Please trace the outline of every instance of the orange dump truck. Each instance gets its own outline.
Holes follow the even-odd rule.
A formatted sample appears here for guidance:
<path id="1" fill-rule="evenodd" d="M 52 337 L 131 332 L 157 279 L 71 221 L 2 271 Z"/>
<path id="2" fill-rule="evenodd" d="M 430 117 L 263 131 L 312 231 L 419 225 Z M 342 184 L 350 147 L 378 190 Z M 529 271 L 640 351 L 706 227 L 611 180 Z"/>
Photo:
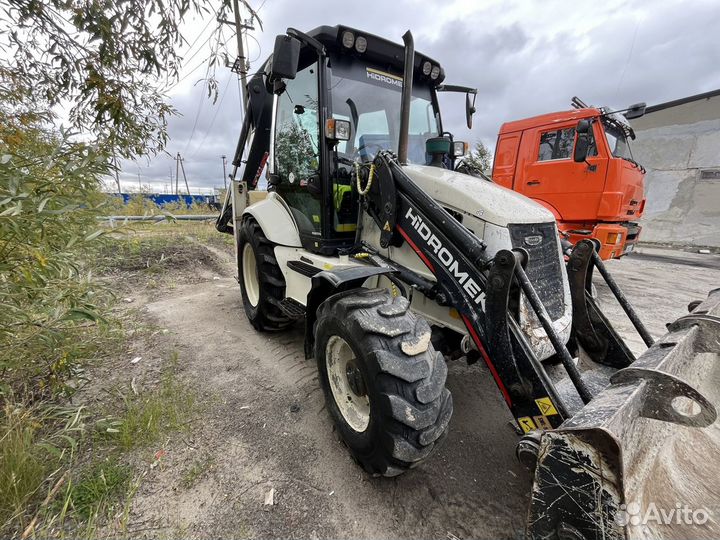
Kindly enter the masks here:
<path id="1" fill-rule="evenodd" d="M 637 221 L 642 216 L 645 204 L 644 187 L 645 168 L 633 160 L 629 142 L 635 135 L 627 120 L 644 115 L 645 104 L 637 104 L 623 111 L 611 112 L 604 108 L 589 107 L 575 97 L 573 101 L 574 110 L 552 113 L 506 123 L 501 126 L 496 148 L 492 179 L 497 183 L 527 196 L 546 206 L 556 217 L 560 232 L 573 244 L 583 239 L 591 239 L 599 245 L 599 254 L 603 259 L 618 258 L 630 252 L 638 239 L 641 228 Z"/>

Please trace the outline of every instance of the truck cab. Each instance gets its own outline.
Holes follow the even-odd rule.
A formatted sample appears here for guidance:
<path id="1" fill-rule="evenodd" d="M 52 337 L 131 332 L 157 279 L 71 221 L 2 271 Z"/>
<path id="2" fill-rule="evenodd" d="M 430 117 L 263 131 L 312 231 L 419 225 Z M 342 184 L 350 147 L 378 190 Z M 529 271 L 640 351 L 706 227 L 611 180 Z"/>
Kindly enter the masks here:
<path id="1" fill-rule="evenodd" d="M 642 216 L 645 204 L 644 187 L 644 168 L 633 160 L 629 142 L 635 135 L 623 115 L 608 112 L 605 108 L 586 107 L 547 114 L 502 124 L 498 138 L 492 176 L 494 182 L 530 197 L 548 208 L 556 217 L 560 232 L 573 244 L 583 239 L 592 239 L 599 247 L 600 256 L 604 259 L 618 258 L 632 251 L 642 229 L 637 222 Z M 578 141 L 582 137 L 587 150 L 578 154 Z"/>

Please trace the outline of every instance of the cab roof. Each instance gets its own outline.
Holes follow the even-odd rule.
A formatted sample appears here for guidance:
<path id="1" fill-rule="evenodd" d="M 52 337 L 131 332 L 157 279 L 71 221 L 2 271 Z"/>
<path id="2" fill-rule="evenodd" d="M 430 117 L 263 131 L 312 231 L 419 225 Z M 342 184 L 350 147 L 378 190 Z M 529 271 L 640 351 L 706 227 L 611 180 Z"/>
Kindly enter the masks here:
<path id="1" fill-rule="evenodd" d="M 583 108 L 544 114 L 514 121 L 503 123 L 500 129 L 500 134 L 505 134 L 545 126 L 552 126 L 553 124 L 562 123 L 569 121 L 597 117 L 604 113 L 596 108 Z"/>
<path id="2" fill-rule="evenodd" d="M 364 58 L 393 69 L 402 75 L 404 58 L 404 49 L 403 45 L 358 29 L 342 25 L 320 26 L 308 32 L 307 35 L 317 40 L 330 50 L 344 54 L 351 54 L 360 60 Z M 416 50 L 414 64 L 414 80 L 425 80 L 434 85 L 438 85 L 445 79 L 445 72 L 440 63 Z M 345 30 L 353 33 L 355 37 L 364 37 L 367 41 L 367 50 L 363 53 L 359 53 L 353 48 L 344 47 L 342 43 L 342 37 Z M 422 73 L 422 66 L 427 61 L 440 68 L 440 75 L 434 80 Z"/>

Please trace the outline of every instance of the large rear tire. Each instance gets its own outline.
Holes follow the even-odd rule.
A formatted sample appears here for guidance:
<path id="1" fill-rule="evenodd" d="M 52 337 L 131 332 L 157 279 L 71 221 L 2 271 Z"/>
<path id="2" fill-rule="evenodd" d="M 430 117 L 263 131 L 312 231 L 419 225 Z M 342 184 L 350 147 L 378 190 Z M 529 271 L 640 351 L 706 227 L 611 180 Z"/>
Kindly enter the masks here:
<path id="1" fill-rule="evenodd" d="M 443 356 L 430 343 L 430 327 L 425 320 L 417 318 L 409 309 L 409 302 L 403 297 L 394 298 L 384 289 L 357 289 L 331 296 L 319 308 L 315 332 L 316 354 L 320 381 L 324 391 L 328 408 L 342 439 L 357 462 L 367 471 L 375 475 L 395 476 L 427 459 L 447 432 L 453 409 L 451 393 L 445 388 L 447 369 Z"/>
<path id="2" fill-rule="evenodd" d="M 291 325 L 293 321 L 283 313 L 279 306 L 285 295 L 285 281 L 274 254 L 274 244 L 266 237 L 258 223 L 253 218 L 247 218 L 240 227 L 238 242 L 238 273 L 244 307 L 247 316 L 254 328 L 259 331 L 274 331 L 281 330 Z"/>

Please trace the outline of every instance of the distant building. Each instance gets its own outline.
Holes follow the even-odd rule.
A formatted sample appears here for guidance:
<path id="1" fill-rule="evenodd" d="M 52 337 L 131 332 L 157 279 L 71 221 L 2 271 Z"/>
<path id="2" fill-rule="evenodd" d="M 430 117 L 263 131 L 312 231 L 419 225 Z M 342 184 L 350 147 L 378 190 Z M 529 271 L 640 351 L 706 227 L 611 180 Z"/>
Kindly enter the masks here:
<path id="1" fill-rule="evenodd" d="M 646 182 L 646 202 L 641 240 L 647 241 L 720 247 L 720 90 L 708 92 L 648 107 L 644 116 L 630 122 L 638 135 L 632 145 L 633 157 L 647 169 Z"/>

